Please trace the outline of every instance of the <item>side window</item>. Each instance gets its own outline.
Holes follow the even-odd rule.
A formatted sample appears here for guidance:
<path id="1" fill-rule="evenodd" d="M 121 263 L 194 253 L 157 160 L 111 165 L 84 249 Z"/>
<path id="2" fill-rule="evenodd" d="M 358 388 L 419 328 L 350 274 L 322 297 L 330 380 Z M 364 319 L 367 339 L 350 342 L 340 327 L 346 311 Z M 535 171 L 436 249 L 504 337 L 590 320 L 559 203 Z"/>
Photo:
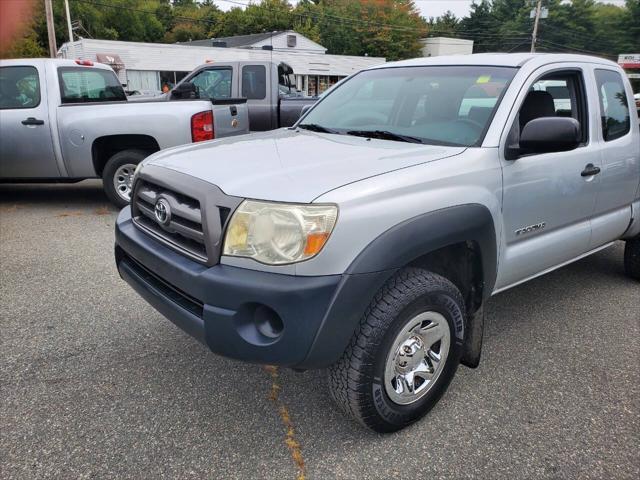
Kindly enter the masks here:
<path id="1" fill-rule="evenodd" d="M 601 118 L 603 137 L 605 141 L 611 141 L 626 135 L 630 130 L 630 113 L 628 100 L 626 95 L 623 81 L 619 73 L 613 71 L 597 69 L 595 73 L 599 96 Z"/>
<path id="2" fill-rule="evenodd" d="M 531 87 L 531 91 L 540 92 L 545 92 L 546 94 L 536 94 L 540 98 L 547 97 L 552 100 L 553 112 L 553 116 L 570 117 L 580 121 L 580 107 L 579 103 L 580 95 L 579 89 L 576 85 L 575 75 L 566 77 L 553 75 L 555 76 L 545 77 L 538 81 Z"/>
<path id="3" fill-rule="evenodd" d="M 223 69 L 209 69 L 201 71 L 192 78 L 191 81 L 198 89 L 201 98 L 220 99 L 231 98 L 232 76 L 232 70 L 227 68 Z"/>
<path id="4" fill-rule="evenodd" d="M 0 109 L 22 109 L 33 108 L 39 105 L 40 101 L 40 87 L 37 69 L 30 66 L 11 66 L 7 67 L 0 67 Z"/>
<path id="5" fill-rule="evenodd" d="M 520 108 L 517 119 L 510 132 L 508 144 L 511 148 L 519 148 L 519 135 L 526 124 L 532 120 L 543 117 L 568 117 L 576 119 L 580 125 L 581 143 L 586 143 L 588 139 L 588 120 L 582 73 L 573 71 L 571 72 L 556 72 L 539 78 L 530 88 Z"/>
<path id="6" fill-rule="evenodd" d="M 262 65 L 247 65 L 242 68 L 242 96 L 248 99 L 262 100 L 262 99 L 266 98 L 266 67 Z"/>

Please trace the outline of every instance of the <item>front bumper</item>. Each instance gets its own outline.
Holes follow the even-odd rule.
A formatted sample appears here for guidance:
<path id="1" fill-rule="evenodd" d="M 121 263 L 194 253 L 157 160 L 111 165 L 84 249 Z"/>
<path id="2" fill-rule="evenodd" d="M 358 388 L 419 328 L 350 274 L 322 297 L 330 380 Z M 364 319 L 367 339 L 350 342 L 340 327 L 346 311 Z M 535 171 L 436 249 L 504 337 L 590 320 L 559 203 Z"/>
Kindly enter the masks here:
<path id="1" fill-rule="evenodd" d="M 223 265 L 208 267 L 191 260 L 165 246 L 136 228 L 131 219 L 130 208 L 126 207 L 117 218 L 115 255 L 119 273 L 138 293 L 161 313 L 182 329 L 206 345 L 214 352 L 228 357 L 250 362 L 305 368 L 327 367 L 338 359 L 346 347 L 364 310 L 375 293 L 393 272 L 378 272 L 370 274 L 309 277 L 277 274 Z"/>

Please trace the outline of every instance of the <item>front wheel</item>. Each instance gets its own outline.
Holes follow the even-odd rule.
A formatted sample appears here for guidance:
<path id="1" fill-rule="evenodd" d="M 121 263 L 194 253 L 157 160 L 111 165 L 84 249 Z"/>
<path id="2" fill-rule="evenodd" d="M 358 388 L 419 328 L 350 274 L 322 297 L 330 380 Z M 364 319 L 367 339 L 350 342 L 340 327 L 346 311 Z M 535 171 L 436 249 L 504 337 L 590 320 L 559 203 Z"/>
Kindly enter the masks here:
<path id="1" fill-rule="evenodd" d="M 385 284 L 365 313 L 349 345 L 340 360 L 329 369 L 329 384 L 331 395 L 341 409 L 364 425 L 378 432 L 392 432 L 403 428 L 424 416 L 437 402 L 446 390 L 457 369 L 463 349 L 465 308 L 461 293 L 452 283 L 443 277 L 420 269 L 409 268 L 401 271 Z"/>
<path id="2" fill-rule="evenodd" d="M 107 162 L 104 168 L 102 176 L 103 180 L 103 186 L 105 193 L 111 202 L 118 207 L 121 208 L 129 204 L 131 198 L 132 182 L 135 169 L 140 162 L 150 154 L 140 150 L 124 150 L 113 155 Z"/>

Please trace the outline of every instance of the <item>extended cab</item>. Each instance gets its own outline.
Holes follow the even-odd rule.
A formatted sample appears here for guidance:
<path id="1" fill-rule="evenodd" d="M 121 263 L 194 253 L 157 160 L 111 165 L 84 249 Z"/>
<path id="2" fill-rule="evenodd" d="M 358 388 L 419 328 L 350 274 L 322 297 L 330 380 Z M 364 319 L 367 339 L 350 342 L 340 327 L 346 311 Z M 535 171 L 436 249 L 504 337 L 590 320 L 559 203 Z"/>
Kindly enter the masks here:
<path id="1" fill-rule="evenodd" d="M 149 154 L 170 147 L 193 142 L 247 133 L 249 129 L 245 100 L 228 98 L 218 101 L 188 99 L 166 103 L 158 99 L 128 102 L 118 78 L 110 67 L 84 60 L 34 59 L 0 60 L 0 182 L 71 182 L 89 178 L 102 177 L 106 194 L 115 205 L 124 206 L 130 198 L 131 182 L 136 165 Z"/>
<path id="2" fill-rule="evenodd" d="M 237 97 L 246 98 L 249 113 L 250 127 L 252 131 L 263 131 L 292 126 L 299 118 L 303 110 L 314 104 L 318 99 L 314 97 L 304 97 L 301 93 L 296 91 L 292 67 L 286 64 L 267 61 L 259 62 L 245 61 L 235 62 L 211 62 L 197 68 L 182 80 L 174 90 L 178 90 L 186 83 L 191 83 L 197 87 L 199 97 L 221 99 Z"/>
<path id="3" fill-rule="evenodd" d="M 160 152 L 144 162 L 135 179 L 132 205 L 121 212 L 116 224 L 116 261 L 121 276 L 161 313 L 217 353 L 240 360 L 305 369 L 327 367 L 331 394 L 342 409 L 366 426 L 382 432 L 397 430 L 422 417 L 444 393 L 460 362 L 474 368 L 479 362 L 484 319 L 483 306 L 487 298 L 621 241 L 626 240 L 624 264 L 629 277 L 640 281 L 640 133 L 631 88 L 620 66 L 599 58 L 573 55 L 485 54 L 410 60 L 385 65 L 357 73 L 330 91 L 292 128 Z"/>

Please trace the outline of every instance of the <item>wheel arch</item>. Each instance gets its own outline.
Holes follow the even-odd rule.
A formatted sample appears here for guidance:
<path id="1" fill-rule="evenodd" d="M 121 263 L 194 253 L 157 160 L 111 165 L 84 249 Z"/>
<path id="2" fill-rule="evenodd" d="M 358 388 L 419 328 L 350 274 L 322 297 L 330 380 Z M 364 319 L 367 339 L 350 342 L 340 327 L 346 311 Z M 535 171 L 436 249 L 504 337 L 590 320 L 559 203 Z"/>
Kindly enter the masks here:
<path id="1" fill-rule="evenodd" d="M 480 204 L 467 204 L 434 211 L 411 218 L 389 229 L 369 243 L 349 266 L 329 307 L 302 367 L 307 368 L 323 367 L 337 361 L 349 342 L 362 316 L 379 290 L 397 271 L 405 267 L 418 267 L 430 270 L 448 279 L 458 287 L 466 298 L 468 312 L 471 316 L 493 292 L 497 274 L 497 239 L 493 218 L 488 208 Z M 473 278 L 473 283 L 469 285 L 464 283 L 467 278 Z"/>
<path id="2" fill-rule="evenodd" d="M 351 274 L 367 273 L 387 270 L 392 271 L 408 266 L 419 266 L 436 269 L 435 273 L 448 277 L 442 265 L 442 259 L 454 260 L 463 254 L 468 254 L 474 268 L 479 270 L 477 289 L 481 300 L 491 296 L 497 275 L 497 238 L 492 214 L 486 206 L 479 204 L 467 204 L 446 208 L 423 214 L 407 220 L 389 229 L 372 241 L 356 258 L 349 267 L 346 273 Z M 450 278 L 460 289 L 460 279 Z"/>
<path id="3" fill-rule="evenodd" d="M 101 177 L 105 166 L 108 160 L 115 154 L 122 151 L 131 149 L 147 151 L 150 154 L 160 150 L 159 144 L 155 138 L 149 135 L 135 134 L 121 134 L 117 135 L 109 135 L 96 138 L 93 143 L 91 149 L 93 166 L 97 176 Z"/>

